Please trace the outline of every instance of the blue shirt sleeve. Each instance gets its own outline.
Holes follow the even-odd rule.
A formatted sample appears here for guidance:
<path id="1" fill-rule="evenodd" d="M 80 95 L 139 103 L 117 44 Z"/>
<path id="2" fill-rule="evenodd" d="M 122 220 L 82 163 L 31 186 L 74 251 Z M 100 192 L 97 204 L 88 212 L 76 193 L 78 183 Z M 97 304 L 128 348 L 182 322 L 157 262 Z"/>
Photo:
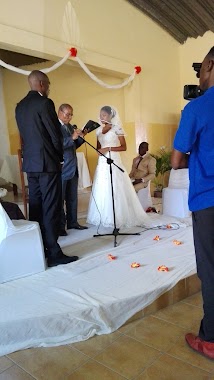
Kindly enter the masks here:
<path id="1" fill-rule="evenodd" d="M 174 143 L 174 149 L 175 149 L 183 153 L 186 153 L 191 152 L 192 148 L 196 141 L 199 130 L 199 124 L 198 117 L 194 112 L 194 111 L 191 106 L 192 106 L 190 102 L 183 110 L 179 126 L 175 136 Z"/>

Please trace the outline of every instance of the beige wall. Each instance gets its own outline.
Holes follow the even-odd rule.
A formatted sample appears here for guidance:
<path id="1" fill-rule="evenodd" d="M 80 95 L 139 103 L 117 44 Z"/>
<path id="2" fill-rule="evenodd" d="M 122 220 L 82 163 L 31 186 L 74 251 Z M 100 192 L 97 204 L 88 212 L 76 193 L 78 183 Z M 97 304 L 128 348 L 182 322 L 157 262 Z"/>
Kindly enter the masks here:
<path id="1" fill-rule="evenodd" d="M 210 32 L 206 32 L 203 36 L 196 39 L 191 38 L 187 40 L 187 42 L 179 47 L 180 62 L 181 84 L 181 91 L 183 91 L 183 86 L 187 84 L 199 84 L 198 78 L 196 78 L 196 73 L 192 67 L 193 62 L 201 63 L 205 56 L 214 44 L 214 33 Z M 186 101 L 181 98 L 181 110 L 186 105 L 188 101 Z"/>
<path id="2" fill-rule="evenodd" d="M 135 155 L 140 142 L 145 140 L 149 142 L 151 152 L 156 152 L 162 146 L 171 147 L 182 109 L 187 102 L 183 100 L 183 85 L 188 84 L 199 84 L 192 66 L 192 62 L 201 62 L 205 55 L 213 44 L 213 33 L 208 32 L 202 37 L 188 39 L 184 45 L 180 45 L 156 24 L 124 0 L 70 0 L 8 0 L 1 3 L 0 24 L 0 47 L 56 61 L 63 57 L 70 47 L 75 46 L 78 50 L 78 55 L 100 78 L 109 83 L 117 83 L 132 73 L 135 65 L 139 65 L 143 68 L 141 74 L 137 76 L 132 84 L 121 90 L 106 90 L 99 86 L 90 79 L 77 64 L 67 64 L 50 74 L 51 86 L 51 97 L 55 103 L 57 109 L 61 102 L 67 102 L 72 104 L 74 108 L 74 123 L 81 127 L 90 117 L 97 120 L 98 110 L 101 105 L 108 103 L 117 106 L 125 128 L 128 151 L 122 153 L 122 159 L 129 172 L 132 160 Z M 15 154 L 19 143 L 17 130 L 14 118 L 14 111 L 16 103 L 27 93 L 28 87 L 26 77 L 3 69 L 4 97 L 11 153 Z M 90 148 L 82 147 L 87 157 L 92 175 L 96 166 L 97 157 L 95 152 Z M 86 137 L 90 143 L 96 145 L 95 132 Z M 40 68 L 53 64 L 52 63 L 33 66 L 27 69 Z"/>
<path id="3" fill-rule="evenodd" d="M 91 64 L 98 70 L 106 71 L 107 79 L 118 81 L 118 76 L 123 77 L 131 74 L 136 64 L 142 66 L 142 73 L 136 78 L 134 83 L 126 88 L 118 95 L 112 90 L 104 90 L 87 78 L 81 70 L 75 72 L 75 80 L 68 79 L 68 69 L 67 65 L 50 75 L 52 86 L 57 91 L 52 91 L 51 96 L 58 105 L 65 93 L 64 88 L 68 87 L 67 80 L 70 85 L 67 95 L 72 101 L 75 106 L 75 113 L 78 117 L 77 124 L 83 122 L 84 113 L 89 117 L 88 110 L 93 108 L 93 115 L 97 117 L 97 105 L 109 102 L 119 108 L 125 127 L 128 126 L 127 137 L 129 150 L 124 155 L 128 167 L 136 150 L 136 142 L 149 139 L 151 151 L 162 145 L 162 137 L 169 128 L 169 134 L 176 125 L 180 111 L 179 44 L 151 20 L 124 0 L 85 0 L 68 2 L 64 0 L 22 0 L 17 3 L 15 0 L 8 0 L 1 5 L 0 24 L 0 46 L 38 56 L 42 56 L 56 60 L 62 57 L 70 46 L 76 46 L 78 50 L 78 55 L 87 64 Z M 7 104 L 10 139 L 15 139 L 14 133 L 15 129 L 11 127 L 14 103 L 7 94 Z M 21 91 L 17 86 L 26 80 L 21 75 L 13 74 L 19 76 L 14 96 L 17 100 L 24 96 L 27 87 L 22 84 Z M 7 83 L 10 74 L 6 74 L 4 83 L 7 88 L 4 92 L 8 93 L 11 83 Z M 69 24 L 65 21 L 64 15 L 67 9 Z M 88 86 L 80 89 L 84 81 Z M 15 143 L 11 141 L 12 151 Z M 75 91 L 71 88 L 75 82 Z M 168 145 L 168 138 L 164 145 Z"/>
<path id="4" fill-rule="evenodd" d="M 132 72 L 135 65 L 142 65 L 142 72 L 131 85 L 120 91 L 105 90 L 90 80 L 80 68 L 65 65 L 50 75 L 52 86 L 51 96 L 54 100 L 57 106 L 65 96 L 75 106 L 75 115 L 74 122 L 82 124 L 87 119 L 92 117 L 96 118 L 99 105 L 105 103 L 113 104 L 118 107 L 126 129 L 128 144 L 128 152 L 124 153 L 126 165 L 128 167 L 140 141 L 148 140 L 150 144 L 150 150 L 154 152 L 162 145 L 170 147 L 180 115 L 180 111 L 187 102 L 183 100 L 183 84 L 197 84 L 198 80 L 192 67 L 192 62 L 200 62 L 213 44 L 213 33 L 208 32 L 202 37 L 188 39 L 184 45 L 180 45 L 151 20 L 129 4 L 123 0 L 83 0 L 79 1 L 73 0 L 69 2 L 64 0 L 18 0 L 9 0 L 1 4 L 0 25 L 0 47 L 4 47 L 30 54 L 58 60 L 64 55 L 69 47 L 76 46 L 78 50 L 78 55 L 85 63 L 93 65 L 95 72 L 100 78 L 112 83 L 117 83 Z M 11 147 L 11 151 L 15 153 L 17 142 L 17 133 L 14 120 L 14 105 L 27 91 L 26 77 L 4 70 L 4 84 L 8 125 Z M 93 157 L 92 168 L 92 172 L 95 165 Z M 93 142 L 95 136 L 90 136 Z"/>

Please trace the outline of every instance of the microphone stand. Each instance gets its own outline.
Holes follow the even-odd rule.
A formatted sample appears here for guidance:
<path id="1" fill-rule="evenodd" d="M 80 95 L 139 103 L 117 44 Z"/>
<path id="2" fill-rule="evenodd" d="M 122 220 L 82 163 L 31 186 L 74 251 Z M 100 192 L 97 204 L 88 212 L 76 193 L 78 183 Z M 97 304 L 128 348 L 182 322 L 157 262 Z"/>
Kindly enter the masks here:
<path id="1" fill-rule="evenodd" d="M 78 136 L 86 143 L 90 146 L 96 151 L 106 159 L 108 166 L 109 164 L 110 176 L 111 184 L 112 204 L 113 212 L 114 228 L 112 233 L 105 234 L 101 234 L 93 235 L 93 237 L 110 236 L 114 236 L 114 247 L 118 246 L 117 245 L 117 236 L 132 235 L 140 235 L 140 233 L 120 233 L 119 230 L 116 225 L 115 207 L 114 196 L 113 182 L 112 169 L 112 164 L 118 168 L 121 172 L 124 172 L 124 170 L 120 167 L 114 163 L 114 161 L 110 158 L 107 157 L 87 141 L 82 137 Z"/>

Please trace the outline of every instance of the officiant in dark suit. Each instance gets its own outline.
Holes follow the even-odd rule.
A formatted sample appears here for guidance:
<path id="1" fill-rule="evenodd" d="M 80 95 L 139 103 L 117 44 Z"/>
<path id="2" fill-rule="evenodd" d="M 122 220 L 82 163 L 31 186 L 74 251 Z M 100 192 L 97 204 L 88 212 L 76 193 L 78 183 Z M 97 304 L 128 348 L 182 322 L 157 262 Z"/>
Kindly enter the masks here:
<path id="1" fill-rule="evenodd" d="M 60 236 L 66 236 L 67 234 L 65 227 L 67 222 L 67 229 L 75 229 L 80 230 L 87 229 L 88 227 L 80 225 L 77 220 L 78 194 L 78 170 L 76 150 L 79 147 L 85 142 L 80 136 L 84 137 L 87 131 L 83 133 L 74 126 L 70 124 L 73 114 L 73 108 L 68 104 L 63 104 L 59 107 L 58 116 L 61 126 L 61 130 L 63 137 L 63 156 L 64 162 L 62 168 L 62 202 L 61 225 Z M 65 206 L 66 213 L 65 215 L 64 207 Z"/>
<path id="2" fill-rule="evenodd" d="M 25 98 L 20 101 L 16 108 L 16 119 L 17 123 L 23 143 L 23 171 L 27 172 L 29 191 L 29 219 L 38 222 L 40 226 L 42 234 L 45 251 L 47 258 L 48 266 L 55 266 L 61 264 L 66 264 L 78 260 L 77 256 L 68 257 L 64 255 L 57 241 L 59 235 L 62 191 L 61 180 L 61 168 L 63 160 L 63 154 L 62 137 L 59 120 L 58 120 L 53 101 L 48 98 L 50 82 L 48 76 L 42 72 L 35 70 L 29 74 L 28 81 L 31 89 Z"/>

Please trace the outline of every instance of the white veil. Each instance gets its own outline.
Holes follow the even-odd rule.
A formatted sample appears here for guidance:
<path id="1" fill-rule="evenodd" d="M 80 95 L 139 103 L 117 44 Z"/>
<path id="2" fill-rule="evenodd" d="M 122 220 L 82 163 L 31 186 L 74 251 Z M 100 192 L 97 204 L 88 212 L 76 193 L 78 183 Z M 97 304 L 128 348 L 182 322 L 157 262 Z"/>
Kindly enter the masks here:
<path id="1" fill-rule="evenodd" d="M 109 106 L 111 105 L 105 106 L 107 105 L 100 107 L 100 111 L 103 107 L 107 107 L 110 108 L 112 117 L 111 118 L 112 129 L 115 131 L 116 135 L 119 135 L 124 136 L 125 134 L 125 132 L 123 128 L 122 127 L 122 123 L 118 112 L 116 108 L 117 107 Z M 102 122 L 99 115 L 98 121 L 99 119 L 99 123 L 103 123 Z"/>

